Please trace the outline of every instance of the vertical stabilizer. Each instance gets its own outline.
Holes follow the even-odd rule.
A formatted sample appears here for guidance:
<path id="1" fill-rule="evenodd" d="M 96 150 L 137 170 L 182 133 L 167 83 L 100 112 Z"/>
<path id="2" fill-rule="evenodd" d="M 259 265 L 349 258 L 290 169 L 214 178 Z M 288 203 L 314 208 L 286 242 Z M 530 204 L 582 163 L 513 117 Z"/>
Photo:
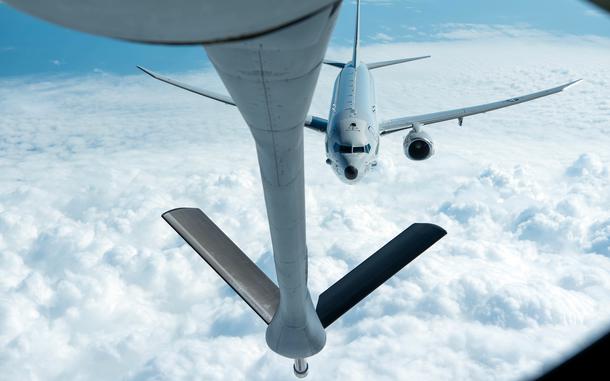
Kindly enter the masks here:
<path id="1" fill-rule="evenodd" d="M 356 67 L 358 62 L 358 52 L 359 48 L 360 32 L 360 0 L 357 0 L 356 19 L 355 28 L 354 45 L 353 49 L 352 66 Z"/>

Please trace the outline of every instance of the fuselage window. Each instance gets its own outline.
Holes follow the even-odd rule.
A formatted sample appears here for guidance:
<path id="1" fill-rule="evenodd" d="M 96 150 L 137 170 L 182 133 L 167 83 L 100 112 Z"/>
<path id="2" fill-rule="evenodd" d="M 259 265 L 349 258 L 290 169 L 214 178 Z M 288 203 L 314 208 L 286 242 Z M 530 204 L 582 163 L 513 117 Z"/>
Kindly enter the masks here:
<path id="1" fill-rule="evenodd" d="M 364 148 L 366 153 L 369 153 L 371 149 L 371 145 L 369 144 L 367 144 Z"/>
<path id="2" fill-rule="evenodd" d="M 353 147 L 353 153 L 364 153 L 365 151 L 365 147 L 361 146 L 357 146 L 359 147 Z"/>

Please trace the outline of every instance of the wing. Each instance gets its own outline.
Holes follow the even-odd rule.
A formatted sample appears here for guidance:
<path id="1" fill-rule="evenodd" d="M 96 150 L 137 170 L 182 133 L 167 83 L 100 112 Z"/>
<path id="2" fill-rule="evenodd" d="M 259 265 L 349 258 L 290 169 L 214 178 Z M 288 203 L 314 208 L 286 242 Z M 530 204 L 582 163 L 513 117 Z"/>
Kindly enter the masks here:
<path id="1" fill-rule="evenodd" d="M 221 94 L 207 90 L 198 88 L 169 78 L 158 74 L 142 67 L 136 66 L 141 70 L 152 77 L 156 79 L 180 88 L 202 96 L 206 97 L 231 105 L 235 106 L 234 102 L 230 96 Z"/>
<path id="2" fill-rule="evenodd" d="M 204 44 L 235 41 L 262 36 L 292 25 L 322 12 L 332 4 L 336 4 L 338 0 L 260 0 L 256 1 L 240 0 L 128 0 L 52 0 L 6 0 L 1 1 L 30 14 L 66 27 L 89 33 L 133 41 L 164 44 Z"/>
<path id="3" fill-rule="evenodd" d="M 230 96 L 221 94 L 211 91 L 186 84 L 172 79 L 156 73 L 140 66 L 136 66 L 141 70 L 152 77 L 158 80 L 199 95 L 230 105 L 237 106 Z M 308 115 L 305 121 L 305 127 L 309 128 L 315 131 L 325 133 L 327 128 L 327 120 L 316 116 Z"/>
<path id="4" fill-rule="evenodd" d="M 580 81 L 580 79 L 575 81 L 549 89 L 525 95 L 491 103 L 439 112 L 399 118 L 381 122 L 379 128 L 382 135 L 413 128 L 415 124 L 426 125 L 454 119 L 459 119 L 460 123 L 463 118 L 467 116 L 478 114 L 526 102 L 539 98 L 558 93 L 562 91 L 566 88 Z"/>

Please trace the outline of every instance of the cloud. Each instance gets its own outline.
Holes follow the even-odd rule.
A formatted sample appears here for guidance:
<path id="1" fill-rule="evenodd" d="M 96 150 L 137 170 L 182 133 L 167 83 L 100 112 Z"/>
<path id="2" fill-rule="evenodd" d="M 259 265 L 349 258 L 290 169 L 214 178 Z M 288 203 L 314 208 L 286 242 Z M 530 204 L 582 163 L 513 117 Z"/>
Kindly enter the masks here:
<path id="1" fill-rule="evenodd" d="M 589 17 L 604 17 L 605 15 L 606 14 L 602 11 L 598 9 L 594 9 L 592 8 L 584 11 L 584 15 L 588 16 Z"/>
<path id="2" fill-rule="evenodd" d="M 370 37 L 370 38 L 375 41 L 384 42 L 391 42 L 395 39 L 394 38 L 384 33 L 380 32 Z"/>
<path id="3" fill-rule="evenodd" d="M 405 51 L 433 54 L 433 59 L 402 65 L 374 72 L 381 119 L 475 104 L 513 96 L 583 77 L 587 81 L 567 92 L 528 104 L 467 119 L 461 129 L 452 122 L 426 127 L 437 144 L 437 155 L 424 163 L 409 162 L 403 155 L 400 134 L 383 137 L 379 166 L 356 188 L 342 184 L 324 163 L 323 139 L 315 133 L 305 132 L 306 183 L 310 285 L 315 296 L 413 222 L 436 222 L 450 234 L 329 329 L 327 347 L 311 360 L 311 379 L 397 380 L 402 379 L 511 380 L 531 376 L 593 337 L 610 319 L 610 161 L 607 99 L 610 86 L 606 41 L 555 37 L 539 40 L 530 35 L 528 44 L 509 38 L 365 46 L 361 55 L 379 60 L 401 57 Z M 289 362 L 266 349 L 263 324 L 160 218 L 161 212 L 179 206 L 199 206 L 273 278 L 271 248 L 253 140 L 236 110 L 138 75 L 119 77 L 104 72 L 80 77 L 29 77 L 0 79 L 0 333 L 0 372 L 8 379 L 168 380 L 285 379 L 292 377 Z M 336 70 L 323 68 L 311 111 L 325 117 Z M 224 92 L 214 72 L 172 74 L 181 81 Z M 331 54 L 348 57 L 350 49 L 332 48 Z"/>
<path id="4" fill-rule="evenodd" d="M 463 40 L 499 38 L 529 38 L 533 37 L 537 38 L 550 36 L 552 34 L 531 27 L 527 25 L 478 24 L 470 23 L 446 23 L 436 26 L 439 30 L 433 37 L 452 40 Z"/>

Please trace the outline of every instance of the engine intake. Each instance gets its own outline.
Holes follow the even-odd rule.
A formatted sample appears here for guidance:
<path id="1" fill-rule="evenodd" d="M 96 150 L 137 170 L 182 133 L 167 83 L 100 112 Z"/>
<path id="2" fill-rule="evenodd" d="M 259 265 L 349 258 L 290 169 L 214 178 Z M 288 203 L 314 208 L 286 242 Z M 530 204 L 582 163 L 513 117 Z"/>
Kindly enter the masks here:
<path id="1" fill-rule="evenodd" d="M 421 131 L 411 131 L 405 138 L 403 142 L 403 147 L 404 153 L 406 157 L 412 160 L 418 161 L 425 160 L 431 157 L 434 153 L 434 145 L 429 135 Z"/>

